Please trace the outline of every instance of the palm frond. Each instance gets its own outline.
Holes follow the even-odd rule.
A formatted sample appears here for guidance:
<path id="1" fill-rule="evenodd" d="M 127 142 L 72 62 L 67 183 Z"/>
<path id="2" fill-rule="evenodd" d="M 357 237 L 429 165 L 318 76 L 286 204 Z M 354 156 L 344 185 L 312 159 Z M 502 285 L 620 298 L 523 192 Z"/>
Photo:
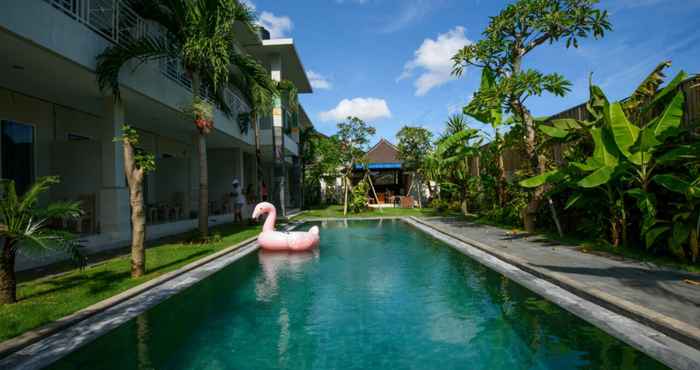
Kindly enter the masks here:
<path id="1" fill-rule="evenodd" d="M 111 89 L 116 99 L 120 99 L 119 78 L 119 74 L 122 68 L 129 62 L 136 59 L 140 62 L 133 68 L 137 68 L 142 64 L 149 61 L 158 60 L 166 58 L 177 58 L 178 54 L 177 50 L 173 43 L 169 42 L 163 37 L 144 36 L 144 37 L 114 45 L 107 48 L 97 57 L 97 65 L 96 69 L 97 79 L 100 90 Z"/>
<path id="2" fill-rule="evenodd" d="M 18 208 L 18 213 L 26 212 L 35 206 L 39 199 L 39 196 L 50 188 L 51 185 L 56 184 L 60 182 L 59 176 L 46 176 L 38 179 L 22 196 L 17 206 Z M 12 185 L 14 186 L 14 182 Z"/>
<path id="3" fill-rule="evenodd" d="M 47 219 L 54 218 L 74 218 L 79 216 L 83 213 L 80 202 L 72 202 L 62 201 L 49 204 L 46 208 L 40 209 L 33 212 L 34 217 L 39 217 Z"/>

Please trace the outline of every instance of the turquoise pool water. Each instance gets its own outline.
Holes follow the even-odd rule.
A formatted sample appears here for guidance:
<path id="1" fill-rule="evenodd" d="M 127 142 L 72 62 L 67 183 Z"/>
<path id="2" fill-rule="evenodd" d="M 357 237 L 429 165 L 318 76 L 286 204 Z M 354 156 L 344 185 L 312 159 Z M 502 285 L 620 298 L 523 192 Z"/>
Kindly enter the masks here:
<path id="1" fill-rule="evenodd" d="M 277 254 L 253 253 L 55 363 L 53 369 L 465 369 L 661 369 L 663 365 L 434 239 L 402 222 L 382 221 L 330 222 L 322 226 L 320 251 L 314 254 Z"/>

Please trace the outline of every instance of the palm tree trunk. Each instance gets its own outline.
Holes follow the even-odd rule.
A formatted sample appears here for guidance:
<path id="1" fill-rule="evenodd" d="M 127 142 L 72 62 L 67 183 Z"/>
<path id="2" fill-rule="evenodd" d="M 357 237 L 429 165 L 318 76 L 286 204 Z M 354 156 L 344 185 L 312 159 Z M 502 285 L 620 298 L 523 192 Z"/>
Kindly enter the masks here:
<path id="1" fill-rule="evenodd" d="M 700 248 L 699 237 L 697 228 L 691 228 L 690 234 L 689 237 L 689 244 L 691 255 L 691 260 L 694 264 L 697 260 L 697 258 L 700 253 Z"/>
<path id="2" fill-rule="evenodd" d="M 15 259 L 16 255 L 15 251 L 12 247 L 11 239 L 5 238 L 2 253 L 0 256 L 0 304 L 10 304 L 16 302 L 16 286 L 15 263 Z"/>
<path id="3" fill-rule="evenodd" d="M 130 194 L 131 218 L 131 229 L 132 233 L 131 250 L 131 276 L 134 278 L 143 276 L 146 272 L 145 261 L 145 246 L 144 248 L 146 223 L 144 208 L 143 189 L 144 171 L 136 167 L 133 144 L 124 139 L 123 146 L 125 173 Z"/>
<path id="4" fill-rule="evenodd" d="M 206 141 L 206 133 L 200 129 L 198 136 L 199 175 L 200 179 L 199 188 L 199 204 L 198 221 L 199 231 L 202 238 L 206 238 L 208 234 L 209 199 L 208 194 L 208 167 Z M 192 72 L 192 85 L 193 101 L 200 96 L 201 84 L 199 73 L 195 72 Z"/>
<path id="5" fill-rule="evenodd" d="M 208 214 L 209 210 L 208 203 L 208 173 L 206 141 L 206 135 L 201 131 L 198 136 L 198 148 L 200 172 L 199 195 L 199 230 L 202 237 L 205 238 L 208 236 Z"/>
<path id="6" fill-rule="evenodd" d="M 132 277 L 139 277 L 144 275 L 146 270 L 145 265 L 145 249 L 144 245 L 145 239 L 145 215 L 143 203 L 142 181 L 137 181 L 137 183 L 130 187 L 130 195 L 132 230 L 131 265 L 131 273 Z"/>
<path id="7" fill-rule="evenodd" d="M 254 125 L 255 139 L 256 166 L 257 185 L 255 190 L 256 200 L 258 202 L 262 201 L 261 194 L 261 187 L 263 180 L 262 162 L 261 143 L 261 134 L 259 125 L 257 119 L 257 114 L 253 110 L 251 114 L 251 119 Z"/>

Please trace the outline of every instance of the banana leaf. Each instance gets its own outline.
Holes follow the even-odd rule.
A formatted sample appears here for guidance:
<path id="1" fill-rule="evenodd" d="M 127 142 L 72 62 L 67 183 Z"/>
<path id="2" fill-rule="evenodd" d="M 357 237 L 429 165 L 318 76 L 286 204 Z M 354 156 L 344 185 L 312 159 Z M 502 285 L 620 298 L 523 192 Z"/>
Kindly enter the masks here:
<path id="1" fill-rule="evenodd" d="M 619 102 L 606 106 L 606 120 L 608 123 L 612 132 L 614 140 L 620 152 L 624 154 L 626 158 L 631 156 L 630 148 L 634 145 L 638 138 L 640 129 L 629 122 Z"/>

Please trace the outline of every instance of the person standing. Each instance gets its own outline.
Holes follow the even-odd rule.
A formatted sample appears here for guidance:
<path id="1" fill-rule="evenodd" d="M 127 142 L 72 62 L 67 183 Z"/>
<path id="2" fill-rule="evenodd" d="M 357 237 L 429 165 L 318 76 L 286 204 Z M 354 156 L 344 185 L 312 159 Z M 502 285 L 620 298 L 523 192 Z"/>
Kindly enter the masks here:
<path id="1" fill-rule="evenodd" d="M 234 179 L 232 183 L 233 189 L 232 195 L 232 199 L 234 204 L 234 222 L 243 222 L 242 213 L 242 209 L 246 202 L 241 185 L 238 179 Z"/>

